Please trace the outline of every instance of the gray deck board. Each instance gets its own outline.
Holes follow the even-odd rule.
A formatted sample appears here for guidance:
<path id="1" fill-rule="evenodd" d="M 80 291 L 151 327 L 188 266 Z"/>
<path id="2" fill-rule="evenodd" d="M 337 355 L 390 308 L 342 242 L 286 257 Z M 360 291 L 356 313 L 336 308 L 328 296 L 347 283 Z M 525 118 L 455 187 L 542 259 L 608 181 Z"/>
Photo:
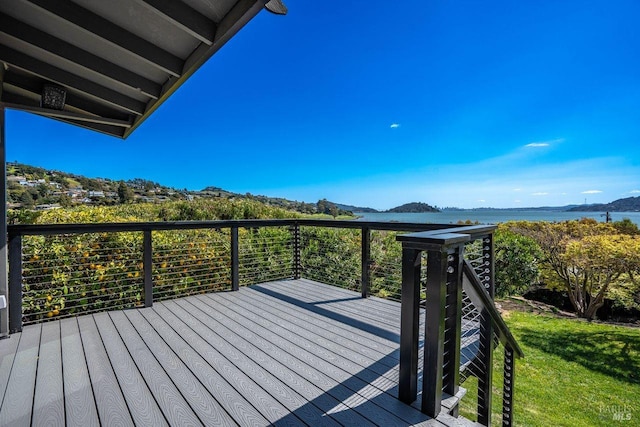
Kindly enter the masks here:
<path id="1" fill-rule="evenodd" d="M 93 315 L 78 317 L 78 324 L 82 339 L 88 370 L 100 421 L 102 425 L 119 425 L 126 426 L 134 424 L 120 387 L 97 329 Z"/>
<path id="2" fill-rule="evenodd" d="M 62 369 L 60 333 L 60 322 L 48 322 L 43 324 L 41 334 L 35 393 L 34 399 L 32 425 L 37 426 L 62 426 L 66 425 L 65 416 Z"/>
<path id="3" fill-rule="evenodd" d="M 279 358 L 286 360 L 289 366 L 296 367 L 301 365 L 311 369 L 306 372 L 314 381 L 327 392 L 344 401 L 347 405 L 351 405 L 358 411 L 362 411 L 364 416 L 371 417 L 384 425 L 396 425 L 401 421 L 396 414 L 412 417 L 423 417 L 418 411 L 414 411 L 402 404 L 399 411 L 387 412 L 385 408 L 397 406 L 398 401 L 395 396 L 385 395 L 383 389 L 375 387 L 354 375 L 360 373 L 363 367 L 344 359 L 338 359 L 343 361 L 338 366 L 334 365 L 335 359 L 327 360 L 323 358 L 323 352 L 315 351 L 313 346 L 307 346 L 301 341 L 296 339 L 285 329 L 279 327 L 275 324 L 266 323 L 256 315 L 248 311 L 241 311 L 221 310 L 222 315 L 254 332 L 253 338 L 257 342 L 265 342 L 280 347 Z M 377 405 L 368 405 L 364 408 L 360 408 L 363 402 L 369 400 L 374 401 Z M 392 382 L 387 382 L 387 386 L 393 386 Z M 369 378 L 377 376 L 374 372 Z M 343 369 L 346 364 L 347 370 Z"/>
<path id="4" fill-rule="evenodd" d="M 233 419 L 211 395 L 198 379 L 180 360 L 177 356 L 141 314 L 138 310 L 114 313 L 114 316 L 126 314 L 126 316 L 138 332 L 158 361 L 202 423 L 206 425 L 225 426 L 232 426 L 237 425 Z"/>
<path id="5" fill-rule="evenodd" d="M 216 334 L 222 341 L 217 340 L 217 347 L 220 351 L 233 359 L 239 368 L 248 373 L 263 387 L 269 390 L 276 389 L 281 401 L 290 412 L 294 412 L 301 420 L 310 425 L 319 425 L 334 426 L 340 425 L 329 417 L 317 406 L 309 403 L 295 386 L 303 387 L 307 384 L 300 383 L 300 379 L 287 374 L 282 368 L 272 364 L 263 365 L 255 360 L 260 360 L 260 355 L 254 347 L 243 345 L 241 339 L 230 329 L 210 316 L 211 312 L 205 307 L 203 312 L 204 316 L 197 316 L 204 326 Z M 194 298 L 187 298 L 176 301 L 184 310 L 186 306 L 191 311 L 195 309 L 203 309 L 202 305 L 197 306 L 191 305 L 186 301 Z"/>
<path id="6" fill-rule="evenodd" d="M 397 401 L 398 361 L 398 344 L 387 354 L 379 353 L 367 358 L 359 353 L 353 351 L 361 346 L 345 341 L 339 343 L 329 340 L 322 341 L 321 345 L 313 341 L 314 334 L 325 334 L 327 330 L 336 331 L 342 329 L 352 328 L 352 326 L 325 318 L 315 313 L 311 313 L 307 310 L 299 315 L 303 322 L 312 323 L 313 317 L 322 318 L 326 323 L 315 328 L 293 327 L 289 326 L 290 318 L 282 318 L 283 313 L 289 312 L 290 306 L 283 304 L 280 310 L 271 311 L 266 308 L 267 304 L 262 303 L 263 310 L 256 314 L 249 308 L 241 311 L 243 304 L 235 302 L 227 305 L 234 309 L 237 313 L 225 312 L 226 316 L 238 322 L 248 322 L 247 327 L 250 328 L 254 325 L 261 325 L 264 329 L 262 335 L 272 330 L 293 343 L 293 350 L 308 348 L 329 363 L 346 370 L 349 374 L 353 375 L 352 379 L 358 378 L 370 384 L 362 391 L 372 400 L 372 395 L 389 406 L 391 397 L 395 415 L 402 414 L 411 422 L 415 422 L 416 415 L 421 417 L 418 411 L 409 410 L 405 407 L 396 405 Z M 223 298 L 243 299 L 252 292 L 227 293 Z M 283 285 L 275 282 L 265 285 L 269 287 Z M 224 302 L 216 300 L 217 308 Z M 255 296 L 260 301 L 260 294 L 255 292 Z M 317 362 L 307 362 L 314 367 Z M 358 321 L 357 317 L 349 319 Z M 414 408 L 420 408 L 417 403 Z M 381 392 L 387 393 L 382 397 Z M 369 333 L 369 338 L 374 337 Z"/>
<path id="7" fill-rule="evenodd" d="M 374 314 L 377 319 L 380 316 L 395 325 L 395 321 L 399 319 L 400 313 L 400 306 L 398 302 L 390 301 L 375 297 L 371 297 L 366 299 L 358 298 L 360 294 L 356 294 L 356 298 L 348 306 L 342 305 L 346 308 L 349 307 L 364 314 L 369 313 Z M 326 292 L 321 293 L 326 297 L 332 297 L 338 303 L 343 299 L 349 298 L 354 296 L 352 291 L 334 286 Z M 313 295 L 314 293 L 314 282 L 302 278 L 293 289 L 303 289 Z M 326 299 L 331 300 L 331 298 Z"/>
<path id="8" fill-rule="evenodd" d="M 354 317 L 366 322 L 384 329 L 390 332 L 390 337 L 395 337 L 400 319 L 400 308 L 399 303 L 394 312 L 387 311 L 383 312 L 378 309 L 375 304 L 367 305 L 363 305 L 363 301 L 368 303 L 369 299 L 364 300 L 358 296 L 354 297 L 353 293 L 349 294 L 344 294 L 349 291 L 338 288 L 338 292 L 331 290 L 327 294 L 317 295 L 307 286 L 287 286 L 285 282 L 272 282 L 265 286 L 261 285 L 256 285 L 256 289 L 269 293 L 278 292 L 281 296 L 286 297 L 296 304 L 302 303 L 306 303 L 318 309 L 317 311 L 323 313 L 326 311 L 336 313 L 341 313 L 346 316 L 350 317 Z"/>
<path id="9" fill-rule="evenodd" d="M 150 308 L 105 312 L 27 326 L 22 332 L 0 341 L 0 425 L 70 425 L 77 426 L 124 425 L 352 426 L 421 426 L 442 427 L 456 424 L 456 418 L 445 416 L 431 419 L 412 406 L 401 403 L 397 398 L 400 303 L 375 298 L 361 299 L 358 293 L 303 279 L 276 281 L 242 288 L 237 292 L 220 292 L 157 302 Z"/>
<path id="10" fill-rule="evenodd" d="M 7 387 L 0 411 L 0 425 L 23 426 L 30 426 L 33 407 L 27 402 L 32 402 L 34 394 L 39 348 L 41 333 L 41 325 L 35 325 L 35 327 L 23 330 L 16 352 L 8 382 Z"/>
<path id="11" fill-rule="evenodd" d="M 116 311 L 109 314 L 113 322 L 150 390 L 153 394 L 170 425 L 197 425 L 202 423 L 160 364 L 156 359 L 135 329 L 121 311 Z"/>
<path id="12" fill-rule="evenodd" d="M 264 312 L 267 312 L 277 317 L 278 322 L 288 326 L 289 328 L 309 331 L 317 335 L 318 339 L 324 339 L 331 343 L 347 347 L 364 356 L 376 359 L 381 359 L 382 363 L 391 367 L 396 365 L 398 358 L 394 358 L 396 347 L 391 341 L 388 341 L 386 346 L 376 345 L 370 334 L 366 335 L 362 335 L 355 333 L 348 333 L 349 325 L 339 324 L 339 322 L 333 322 L 327 321 L 323 324 L 317 316 L 309 315 L 303 316 L 298 312 L 295 316 L 288 313 L 289 307 L 275 308 L 265 303 L 262 307 Z M 246 292 L 232 295 L 236 298 L 232 301 L 240 306 L 245 306 L 248 308 L 255 304 L 260 304 L 260 298 L 251 298 L 250 293 Z M 391 353 L 392 355 L 391 360 L 388 360 L 383 357 Z M 331 328 L 327 328 L 326 325 L 331 325 Z"/>
<path id="13" fill-rule="evenodd" d="M 313 374 L 312 368 L 292 358 L 287 358 L 287 354 L 280 350 L 280 348 L 265 340 L 249 329 L 229 318 L 222 311 L 216 311 L 201 298 L 191 298 L 189 301 L 228 328 L 235 331 L 240 339 L 234 341 L 236 346 L 254 361 L 265 367 L 276 377 L 293 388 L 305 399 L 333 418 L 343 424 L 350 425 L 373 425 L 368 420 L 356 413 L 344 409 L 348 409 L 340 400 L 329 394 L 325 394 L 318 383 L 319 378 Z"/>
<path id="14" fill-rule="evenodd" d="M 269 425 L 268 420 L 264 417 L 222 376 L 196 351 L 189 344 L 180 334 L 173 329 L 174 325 L 167 323 L 154 309 L 139 311 L 145 318 L 171 347 L 181 360 L 193 373 L 198 375 L 199 379 L 212 395 L 230 415 L 242 425 L 260 426 Z"/>
<path id="15" fill-rule="evenodd" d="M 219 337 L 210 330 L 189 313 L 184 311 L 175 301 L 168 301 L 162 305 L 155 305 L 153 310 L 170 324 L 198 353 L 204 359 L 241 395 L 250 401 L 254 406 L 270 423 L 284 425 L 304 425 L 301 420 L 290 420 L 286 423 L 279 423 L 282 419 L 286 418 L 289 412 L 279 399 L 263 389 L 254 381 L 255 375 L 249 376 L 252 371 L 245 372 L 237 367 L 234 363 L 234 357 L 230 360 L 221 353 L 217 345 Z M 272 389 L 272 393 L 280 394 L 276 383 Z"/>
<path id="16" fill-rule="evenodd" d="M 147 387 L 142 376 L 107 312 L 93 315 L 97 325 L 115 374 L 132 417 L 135 424 L 140 425 L 166 426 L 168 424 L 152 393 Z"/>
<path id="17" fill-rule="evenodd" d="M 89 377 L 77 320 L 76 318 L 68 318 L 60 321 L 61 337 L 62 363 L 65 368 L 63 372 L 63 383 L 66 420 L 67 426 L 88 427 L 99 426 L 99 420 L 92 387 Z"/>
<path id="18" fill-rule="evenodd" d="M 0 405 L 4 398 L 9 378 L 13 365 L 14 360 L 16 355 L 16 351 L 21 338 L 21 333 L 16 333 L 11 335 L 11 336 L 0 341 Z"/>

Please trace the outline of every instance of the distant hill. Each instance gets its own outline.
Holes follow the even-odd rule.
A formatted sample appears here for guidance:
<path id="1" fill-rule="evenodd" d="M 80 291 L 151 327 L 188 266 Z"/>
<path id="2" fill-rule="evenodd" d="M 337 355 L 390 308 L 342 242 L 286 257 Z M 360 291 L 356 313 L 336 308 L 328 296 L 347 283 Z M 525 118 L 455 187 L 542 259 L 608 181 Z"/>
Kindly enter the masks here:
<path id="1" fill-rule="evenodd" d="M 333 203 L 339 208 L 345 211 L 355 212 L 368 213 L 375 213 L 380 212 L 377 210 L 372 208 L 364 207 L 360 207 L 349 205 L 337 203 Z"/>
<path id="2" fill-rule="evenodd" d="M 213 186 L 209 186 L 199 191 L 172 188 L 145 179 L 137 178 L 125 181 L 119 181 L 106 178 L 91 178 L 61 171 L 55 171 L 10 161 L 7 166 L 8 207 L 12 209 L 33 209 L 38 210 L 79 205 L 112 205 L 135 202 L 159 203 L 172 200 L 191 200 L 201 198 L 251 199 L 272 206 L 307 214 L 323 213 L 333 215 L 350 215 L 354 207 L 332 203 L 324 199 L 314 203 L 303 202 L 268 196 L 236 193 Z"/>
<path id="3" fill-rule="evenodd" d="M 440 210 L 428 204 L 420 202 L 411 202 L 413 203 L 408 203 L 388 210 L 387 212 L 392 213 L 417 213 L 436 212 L 440 212 Z"/>
<path id="4" fill-rule="evenodd" d="M 636 197 L 630 197 L 616 200 L 606 204 L 599 204 L 581 205 L 567 210 L 573 212 L 640 212 L 640 196 Z"/>

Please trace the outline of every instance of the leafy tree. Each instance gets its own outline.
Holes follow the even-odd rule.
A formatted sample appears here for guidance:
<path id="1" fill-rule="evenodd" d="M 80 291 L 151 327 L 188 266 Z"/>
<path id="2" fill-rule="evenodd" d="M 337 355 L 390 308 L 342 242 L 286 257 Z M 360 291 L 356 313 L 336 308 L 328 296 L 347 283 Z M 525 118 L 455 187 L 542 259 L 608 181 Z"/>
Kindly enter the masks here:
<path id="1" fill-rule="evenodd" d="M 594 318 L 597 310 L 603 305 L 610 287 L 616 285 L 623 275 L 628 274 L 633 278 L 633 273 L 640 270 L 640 238 L 619 234 L 614 235 L 593 235 L 569 242 L 562 257 L 568 268 L 566 272 L 566 280 L 571 290 L 570 297 L 580 315 L 588 319 Z"/>
<path id="2" fill-rule="evenodd" d="M 73 203 L 71 197 L 67 194 L 61 194 L 59 198 L 59 203 L 61 207 L 66 208 L 71 207 Z"/>
<path id="3" fill-rule="evenodd" d="M 43 183 L 40 183 L 36 188 L 36 190 L 41 198 L 43 198 L 47 196 L 50 190 L 48 185 Z"/>
<path id="4" fill-rule="evenodd" d="M 24 208 L 31 208 L 35 205 L 34 200 L 32 196 L 29 192 L 23 192 L 20 197 L 20 202 Z"/>
<path id="5" fill-rule="evenodd" d="M 543 260 L 568 293 L 569 299 L 579 317 L 593 319 L 597 311 L 603 304 L 612 288 L 623 286 L 624 280 L 631 281 L 640 270 L 640 237 L 619 233 L 611 223 L 605 224 L 589 219 L 557 223 L 535 222 L 513 222 L 505 224 L 507 228 L 533 238 L 540 246 L 544 255 Z"/>
<path id="6" fill-rule="evenodd" d="M 128 186 L 126 184 L 124 181 L 120 181 L 117 191 L 119 197 L 120 203 L 124 204 L 132 202 L 134 199 L 134 193 L 132 189 Z"/>

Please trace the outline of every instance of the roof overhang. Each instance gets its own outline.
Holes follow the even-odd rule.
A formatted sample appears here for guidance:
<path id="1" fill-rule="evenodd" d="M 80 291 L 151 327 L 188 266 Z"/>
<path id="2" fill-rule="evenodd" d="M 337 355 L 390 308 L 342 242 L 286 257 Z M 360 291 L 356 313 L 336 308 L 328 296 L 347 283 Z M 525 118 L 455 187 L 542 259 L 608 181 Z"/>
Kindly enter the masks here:
<path id="1" fill-rule="evenodd" d="M 4 107 L 34 113 L 125 139 L 201 66 L 245 25 L 264 8 L 274 13 L 286 14 L 286 7 L 278 0 L 2 0 L 0 5 L 0 102 Z"/>

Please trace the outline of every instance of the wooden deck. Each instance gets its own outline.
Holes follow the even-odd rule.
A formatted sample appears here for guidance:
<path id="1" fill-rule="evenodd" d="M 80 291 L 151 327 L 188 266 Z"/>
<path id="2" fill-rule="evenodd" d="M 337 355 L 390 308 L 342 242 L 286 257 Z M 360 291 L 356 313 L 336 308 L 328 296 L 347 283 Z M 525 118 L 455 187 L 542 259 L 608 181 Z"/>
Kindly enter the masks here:
<path id="1" fill-rule="evenodd" d="M 106 312 L 32 325 L 0 342 L 0 426 L 40 425 L 149 425 L 229 425 L 258 426 L 275 425 L 350 426 L 467 425 L 464 420 L 445 415 L 431 420 L 414 407 L 403 404 L 397 398 L 400 304 L 376 298 L 361 299 L 357 293 L 303 279 L 273 282 L 242 288 L 238 291 L 200 295 L 156 303 L 150 308 Z"/>

